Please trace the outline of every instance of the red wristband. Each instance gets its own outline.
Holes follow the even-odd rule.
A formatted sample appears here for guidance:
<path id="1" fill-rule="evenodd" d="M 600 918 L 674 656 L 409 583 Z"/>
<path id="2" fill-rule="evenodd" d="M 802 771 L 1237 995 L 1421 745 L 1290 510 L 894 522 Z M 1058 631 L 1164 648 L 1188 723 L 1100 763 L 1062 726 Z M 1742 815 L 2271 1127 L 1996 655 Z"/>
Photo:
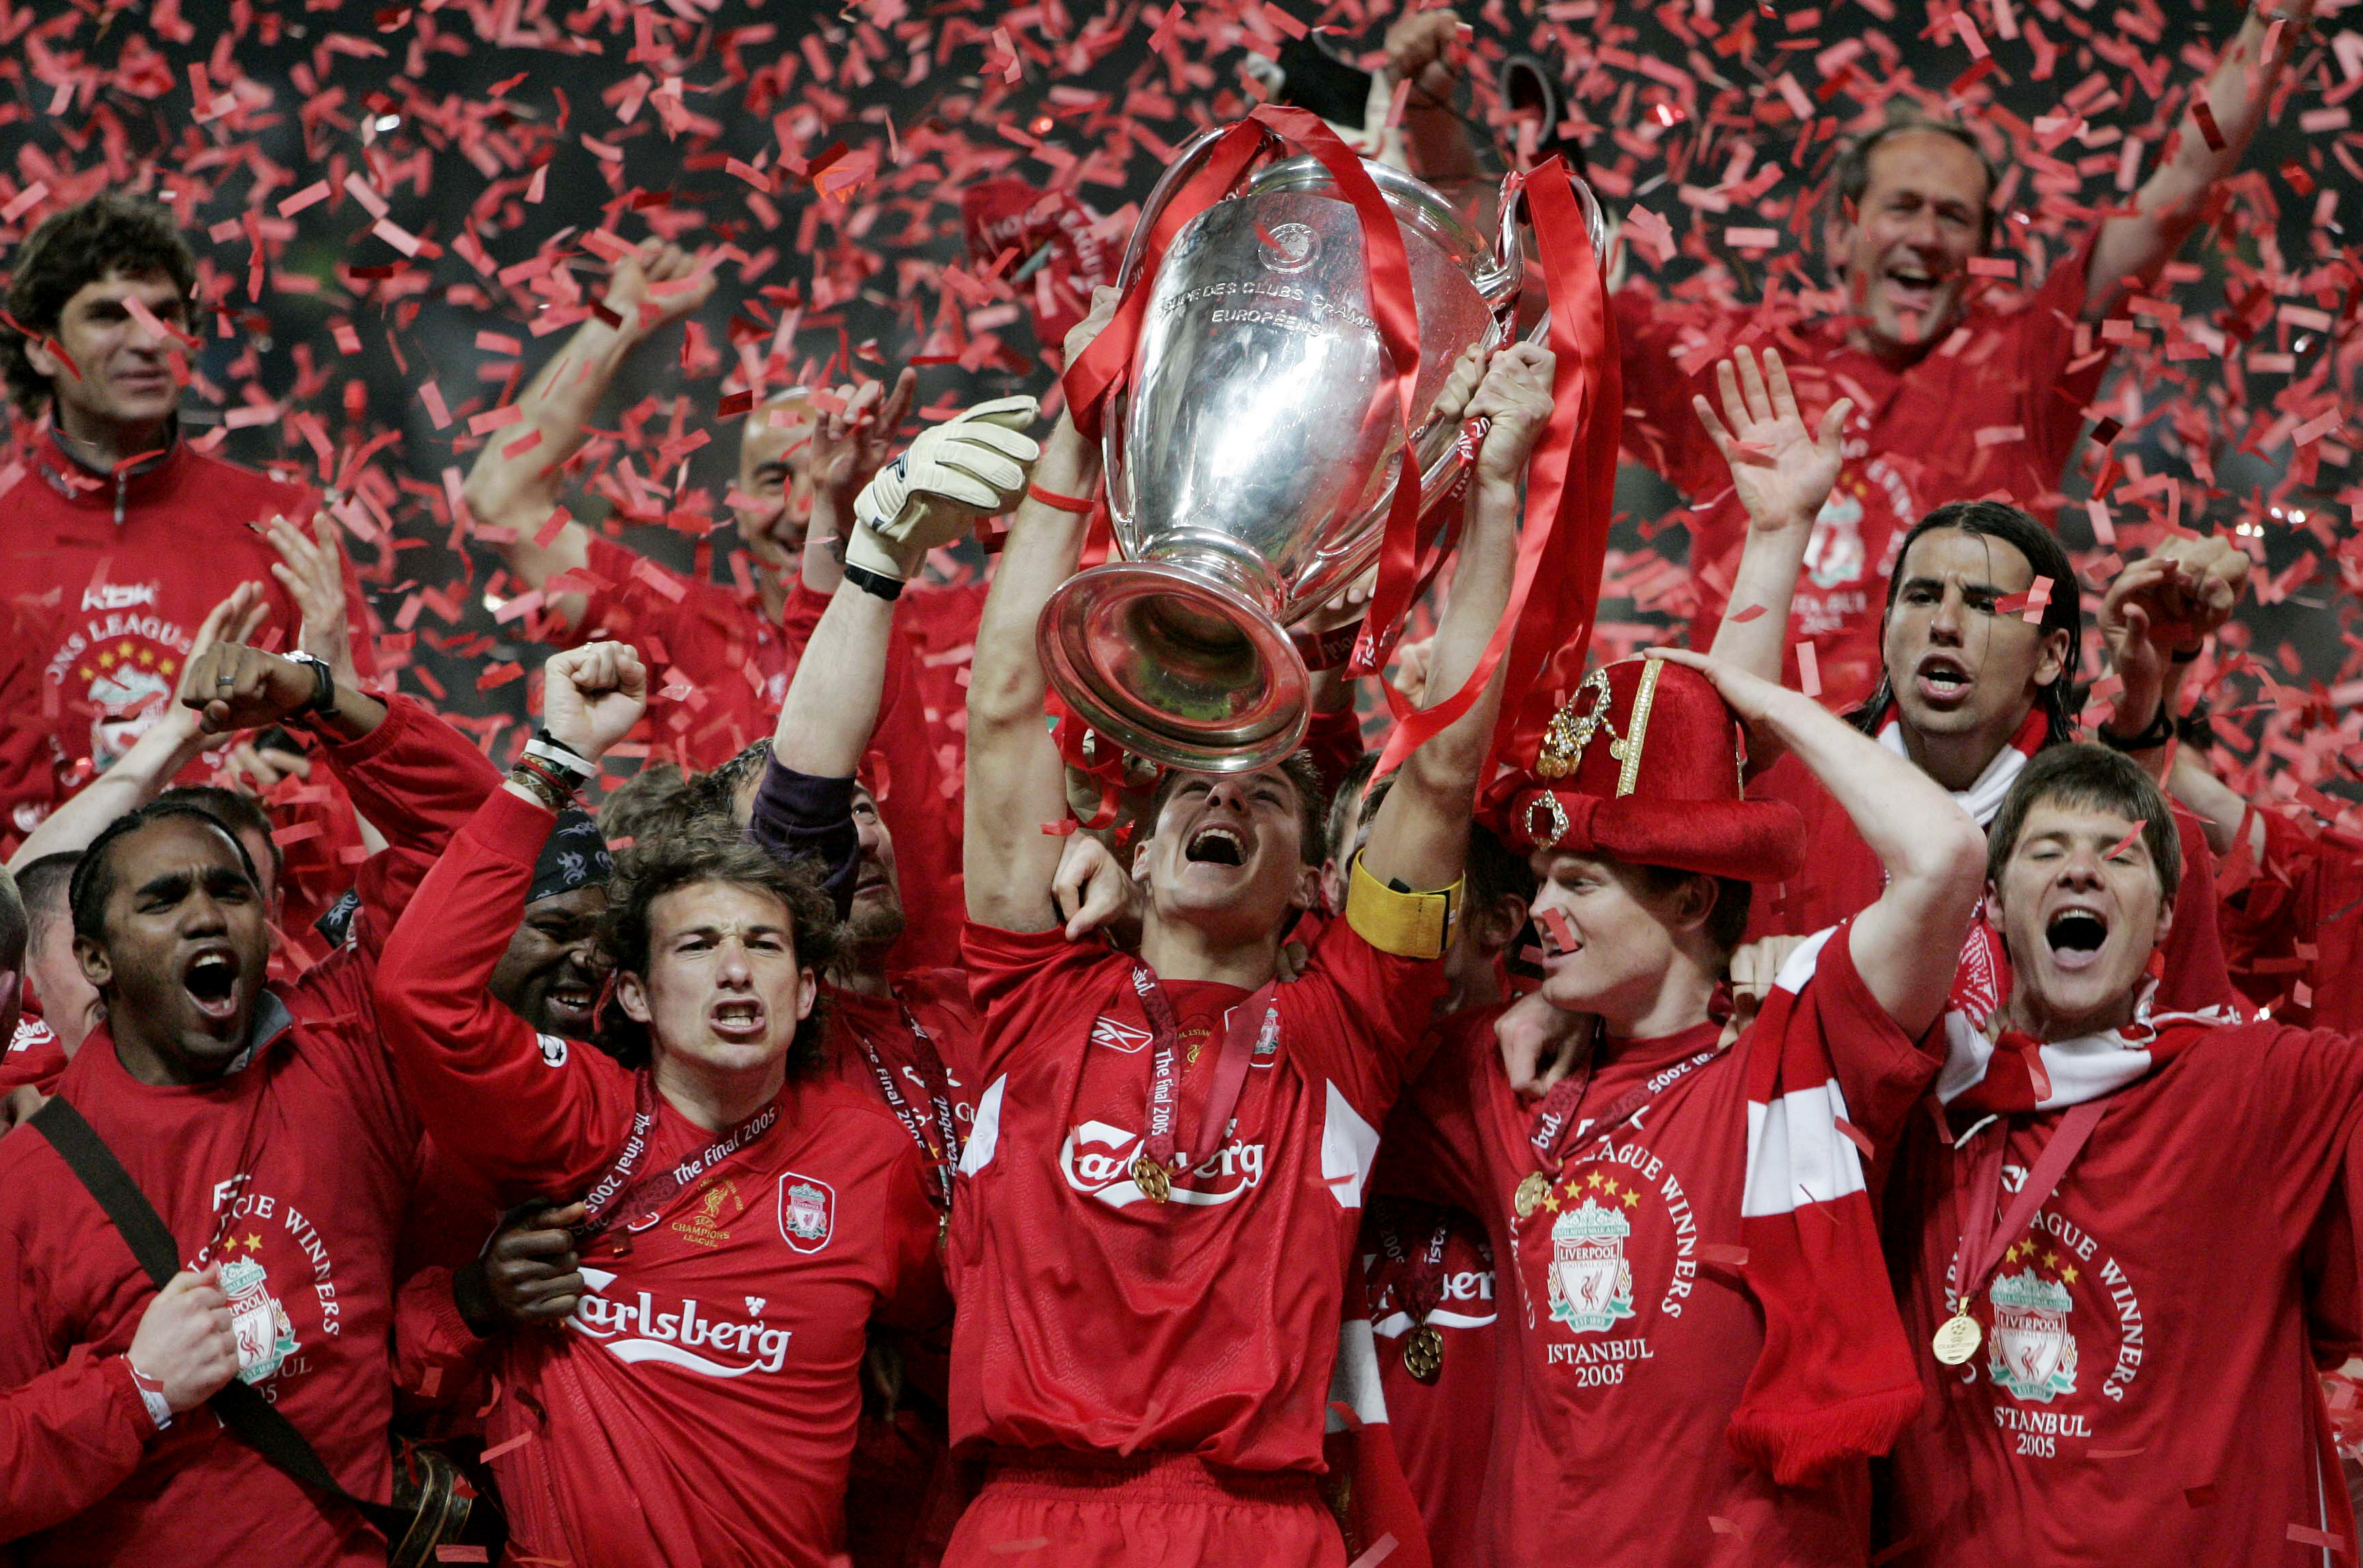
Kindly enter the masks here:
<path id="1" fill-rule="evenodd" d="M 1082 498 L 1064 495 L 1047 490 L 1038 484 L 1029 483 L 1027 492 L 1029 497 L 1058 509 L 1079 515 L 1091 513 L 1097 505 L 1097 497 Z"/>

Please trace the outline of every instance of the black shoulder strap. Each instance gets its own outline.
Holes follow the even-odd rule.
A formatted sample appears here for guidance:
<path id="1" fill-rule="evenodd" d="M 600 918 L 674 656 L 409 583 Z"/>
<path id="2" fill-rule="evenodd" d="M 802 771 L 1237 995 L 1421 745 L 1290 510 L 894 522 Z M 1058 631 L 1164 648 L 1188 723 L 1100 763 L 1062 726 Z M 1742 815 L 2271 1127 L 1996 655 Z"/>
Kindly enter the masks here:
<path id="1" fill-rule="evenodd" d="M 74 1106 L 61 1095 L 52 1095 L 27 1122 L 46 1137 L 121 1233 L 136 1258 L 160 1290 L 178 1273 L 179 1249 L 166 1226 L 127 1170 Z M 392 1527 L 401 1521 L 389 1507 L 350 1496 L 338 1483 L 304 1435 L 250 1385 L 233 1379 L 208 1401 L 223 1423 L 275 1467 L 316 1490 L 350 1505 L 394 1540 Z"/>

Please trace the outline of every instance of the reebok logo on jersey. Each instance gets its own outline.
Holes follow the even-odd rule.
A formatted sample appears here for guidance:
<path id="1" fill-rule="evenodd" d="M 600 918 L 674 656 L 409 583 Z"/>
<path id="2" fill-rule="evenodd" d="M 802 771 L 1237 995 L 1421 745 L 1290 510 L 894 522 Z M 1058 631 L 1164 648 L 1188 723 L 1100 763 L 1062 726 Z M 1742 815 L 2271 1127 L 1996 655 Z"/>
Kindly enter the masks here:
<path id="1" fill-rule="evenodd" d="M 1102 1014 L 1094 1019 L 1090 1035 L 1091 1042 L 1128 1054 L 1137 1053 L 1153 1042 L 1153 1036 L 1150 1031 Z"/>
<path id="2" fill-rule="evenodd" d="M 610 1301 L 602 1294 L 617 1277 L 609 1272 L 585 1267 L 580 1271 L 589 1289 L 568 1321 L 569 1327 L 604 1344 L 608 1351 L 628 1365 L 652 1361 L 713 1377 L 736 1378 L 756 1371 L 776 1373 L 782 1369 L 792 1331 L 767 1328 L 760 1323 L 702 1318 L 696 1298 L 683 1298 L 676 1311 L 658 1312 L 651 1294 L 639 1291 L 637 1301 Z"/>
<path id="3" fill-rule="evenodd" d="M 1131 1175 L 1131 1164 L 1141 1150 L 1144 1135 L 1095 1120 L 1072 1128 L 1059 1155 L 1061 1173 L 1071 1187 L 1119 1209 L 1146 1197 Z M 1170 1195 L 1172 1203 L 1203 1207 L 1226 1205 L 1259 1184 L 1264 1160 L 1263 1144 L 1228 1141 L 1198 1166 L 1174 1177 Z"/>

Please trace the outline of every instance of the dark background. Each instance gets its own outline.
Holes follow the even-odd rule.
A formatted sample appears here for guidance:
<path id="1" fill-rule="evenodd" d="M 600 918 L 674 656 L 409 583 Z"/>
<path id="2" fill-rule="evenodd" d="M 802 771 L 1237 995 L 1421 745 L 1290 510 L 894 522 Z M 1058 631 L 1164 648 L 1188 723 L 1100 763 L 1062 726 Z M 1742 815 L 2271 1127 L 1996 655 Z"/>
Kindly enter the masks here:
<path id="1" fill-rule="evenodd" d="M 55 207 L 116 183 L 164 195 L 199 243 L 215 304 L 185 418 L 194 433 L 243 409 L 224 450 L 368 491 L 394 530 L 354 545 L 403 684 L 514 738 L 528 682 L 477 686 L 483 672 L 538 656 L 492 615 L 505 588 L 491 551 L 458 539 L 446 483 L 472 459 L 467 417 L 507 398 L 564 337 L 531 335 L 567 303 L 483 272 L 460 240 L 471 233 L 495 271 L 547 255 L 593 300 L 605 265 L 580 244 L 586 228 L 741 250 L 689 339 L 674 327 L 626 369 L 571 505 L 668 563 L 730 577 L 723 508 L 738 424 L 716 413 L 739 375 L 734 337 L 767 352 L 782 315 L 797 315 L 792 350 L 766 383 L 888 375 L 933 335 L 962 361 L 922 369 L 920 405 L 939 409 L 1050 383 L 1021 294 L 965 256 L 958 202 L 976 180 L 1005 175 L 1076 194 L 1117 239 L 1175 143 L 1255 101 L 1241 67 L 1249 50 L 1276 54 L 1285 26 L 1259 2 L 1157 6 L 869 0 L 865 3 L 294 5 L 64 6 L 0 8 L 0 207 L 38 183 L 49 190 L 0 228 L 0 255 Z M 1992 57 L 1982 77 L 1946 5 L 1852 0 L 1820 7 L 1566 0 L 1534 6 L 1462 4 L 1476 36 L 1472 121 L 1503 123 L 1488 78 L 1509 50 L 1532 51 L 1569 85 L 1580 145 L 1616 214 L 1642 206 L 1671 222 L 1682 252 L 1662 269 L 1636 259 L 1630 275 L 1697 288 L 1824 285 L 1814 217 L 1836 140 L 1901 95 L 1969 117 L 2018 167 L 1997 248 L 2033 279 L 2119 191 L 2120 135 L 2144 139 L 2142 173 L 2240 9 L 2231 5 L 1980 0 L 1967 12 Z M 2190 318 L 2228 320 L 2234 305 L 2262 324 L 2205 357 L 2170 360 L 2151 344 L 2123 351 L 2102 400 L 2128 429 L 2114 450 L 2179 481 L 2184 525 L 2244 529 L 2279 602 L 2247 606 L 2225 647 L 2248 646 L 2272 681 L 2236 672 L 2215 695 L 2226 765 L 2243 762 L 2351 799 L 2363 643 L 2357 626 L 2355 261 L 2362 138 L 2342 117 L 2363 61 L 2347 16 L 2324 15 L 2217 225 L 2184 249 L 2195 276 L 2158 291 Z M 1648 474 L 1626 470 L 1603 626 L 1629 643 L 1686 608 L 1680 498 Z M 1291 0 L 1278 9 L 1369 64 L 1392 8 Z M 390 220 L 429 246 L 405 259 L 343 184 L 355 172 L 385 195 Z M 2350 416 L 2330 437 L 2293 452 L 2287 431 L 2336 396 Z M 2073 97 L 2092 123 L 2045 153 L 2036 121 Z M 1722 233 L 1735 224 L 1788 230 L 1770 259 L 1729 252 Z M 843 142 L 825 186 L 875 160 L 873 173 L 826 195 L 793 172 Z M 2136 542 L 2169 504 L 2162 493 L 2118 506 L 2120 531 Z M 2277 304 L 2340 317 L 2328 335 L 2278 319 Z M 614 516 L 622 462 L 657 488 Z M 1731 211 L 1699 220 L 1681 195 L 1721 188 Z M 283 219 L 278 204 L 324 178 L 332 195 Z M 2087 443 L 2063 488 L 2080 497 L 2099 454 Z M 2062 531 L 2080 551 L 2092 545 L 2080 506 L 2065 509 Z M 454 417 L 438 430 L 419 389 L 431 378 Z M 731 159 L 770 172 L 769 196 L 725 167 Z M 1814 112 L 1802 150 L 1796 99 Z"/>

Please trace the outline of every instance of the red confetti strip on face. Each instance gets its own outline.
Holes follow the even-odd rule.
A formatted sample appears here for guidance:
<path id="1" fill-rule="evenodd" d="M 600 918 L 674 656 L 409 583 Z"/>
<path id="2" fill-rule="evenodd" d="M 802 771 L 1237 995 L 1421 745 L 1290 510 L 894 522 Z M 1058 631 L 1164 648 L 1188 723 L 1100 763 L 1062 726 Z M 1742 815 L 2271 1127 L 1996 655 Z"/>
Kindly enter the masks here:
<path id="1" fill-rule="evenodd" d="M 2125 836 L 2103 852 L 2102 860 L 2113 861 L 2140 840 L 2147 826 L 2147 820 L 2136 821 Z"/>
<path id="2" fill-rule="evenodd" d="M 1549 952 L 1554 956 L 1566 954 L 1576 951 L 1580 944 L 1565 914 L 1560 909 L 1548 907 L 1536 910 L 1533 915 L 1534 923 L 1542 930 L 1548 940 Z"/>

